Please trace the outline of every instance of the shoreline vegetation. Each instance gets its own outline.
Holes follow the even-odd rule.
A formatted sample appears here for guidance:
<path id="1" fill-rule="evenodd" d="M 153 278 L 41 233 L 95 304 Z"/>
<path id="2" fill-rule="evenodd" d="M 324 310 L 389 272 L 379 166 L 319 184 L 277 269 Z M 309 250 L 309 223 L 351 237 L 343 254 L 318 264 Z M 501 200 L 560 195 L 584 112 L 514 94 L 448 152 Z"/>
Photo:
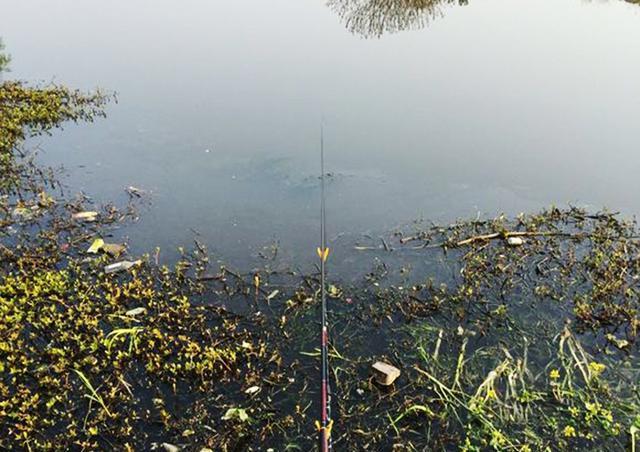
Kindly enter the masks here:
<path id="1" fill-rule="evenodd" d="M 117 450 L 310 450 L 315 447 L 319 383 L 317 275 L 263 270 L 241 275 L 223 266 L 212 268 L 205 245 L 184 252 L 172 268 L 158 265 L 154 255 L 130 256 L 120 246 L 104 247 L 112 227 L 135 218 L 135 206 L 94 206 L 84 197 L 61 196 L 53 171 L 40 167 L 24 144 L 30 136 L 51 133 L 68 121 L 83 122 L 102 117 L 112 94 L 76 92 L 61 86 L 33 86 L 9 80 L 0 84 L 0 447 L 30 450 L 102 449 Z M 612 213 L 552 208 L 535 214 L 466 221 L 444 226 L 414 227 L 385 236 L 384 247 L 357 245 L 353 253 L 371 256 L 371 271 L 360 281 L 343 285 L 337 275 L 329 288 L 331 325 L 330 365 L 333 394 L 333 439 L 336 450 L 629 450 L 637 446 L 640 426 L 640 362 L 638 358 L 640 251 L 638 226 Z M 379 387 L 371 377 L 371 364 L 382 359 L 401 369 L 402 375 L 391 388 Z M 126 257 L 137 263 L 116 273 L 104 269 Z M 377 259 L 381 252 L 396 255 L 395 266 Z M 409 259 L 425 265 L 407 267 Z"/>

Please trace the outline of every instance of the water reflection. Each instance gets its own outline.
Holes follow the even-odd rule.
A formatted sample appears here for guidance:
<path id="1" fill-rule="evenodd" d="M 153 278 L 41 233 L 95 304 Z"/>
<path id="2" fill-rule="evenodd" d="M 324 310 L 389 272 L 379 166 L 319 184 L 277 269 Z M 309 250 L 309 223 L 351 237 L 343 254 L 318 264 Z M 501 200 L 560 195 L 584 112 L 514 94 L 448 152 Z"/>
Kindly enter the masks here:
<path id="1" fill-rule="evenodd" d="M 2 82 L 2 76 L 3 72 L 5 72 L 9 70 L 9 64 L 11 60 L 11 59 L 10 55 L 5 52 L 4 53 L 5 47 L 1 37 L 0 40 L 0 82 Z"/>
<path id="2" fill-rule="evenodd" d="M 456 4 L 461 5 L 468 5 L 468 0 L 328 0 L 327 5 L 339 14 L 349 31 L 367 37 L 379 37 L 386 33 L 393 33 L 405 30 L 420 29 L 429 24 L 431 20 L 444 15 L 445 7 Z M 640 5 L 640 0 L 623 0 L 627 3 Z"/>
<path id="3" fill-rule="evenodd" d="M 433 19 L 443 15 L 444 7 L 454 4 L 464 5 L 468 4 L 468 0 L 328 0 L 328 6 L 338 13 L 349 30 L 354 33 L 367 37 L 379 37 L 385 33 L 392 33 L 405 30 L 423 28 Z"/>
<path id="4" fill-rule="evenodd" d="M 119 103 L 110 107 L 108 119 L 85 127 L 70 127 L 42 143 L 47 152 L 40 155 L 43 164 L 67 166 L 67 191 L 89 193 L 96 202 L 128 202 L 124 188 L 132 185 L 150 191 L 153 203 L 134 227 L 120 230 L 137 254 L 161 247 L 165 263 L 173 259 L 172 250 L 192 242 L 194 229 L 217 257 L 249 270 L 264 244 L 280 240 L 279 256 L 297 264 L 313 263 L 317 223 L 317 128 L 320 115 L 327 115 L 329 168 L 335 175 L 328 187 L 330 234 L 376 234 L 418 217 L 445 223 L 477 215 L 515 214 L 567 202 L 596 209 L 606 205 L 630 215 L 640 213 L 637 117 L 640 95 L 640 7 L 618 0 L 605 2 L 573 0 L 486 0 L 461 8 L 455 0 L 364 0 L 201 2 L 154 1 L 152 10 L 137 2 L 114 0 L 97 15 L 72 0 L 7 2 L 0 17 L 0 34 L 14 58 L 11 77 L 30 81 L 49 80 L 88 90 L 97 85 L 119 93 Z M 359 35 L 386 35 L 395 30 L 394 39 L 364 40 Z M 431 20 L 434 27 L 412 33 L 399 31 L 422 26 Z M 337 11 L 357 34 L 346 33 Z M 344 247 L 343 257 L 354 250 Z"/>

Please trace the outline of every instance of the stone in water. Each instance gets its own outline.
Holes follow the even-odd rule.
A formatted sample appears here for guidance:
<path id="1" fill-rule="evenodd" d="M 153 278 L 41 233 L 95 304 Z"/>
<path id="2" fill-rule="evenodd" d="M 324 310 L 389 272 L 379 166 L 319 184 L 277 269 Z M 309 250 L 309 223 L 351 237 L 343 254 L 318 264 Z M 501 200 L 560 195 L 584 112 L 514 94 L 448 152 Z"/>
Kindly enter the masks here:
<path id="1" fill-rule="evenodd" d="M 388 386 L 394 383 L 395 380 L 399 377 L 401 373 L 399 369 L 389 364 L 379 361 L 374 363 L 372 367 L 374 371 L 375 378 L 378 383 L 384 386 Z"/>
<path id="2" fill-rule="evenodd" d="M 115 257 L 119 257 L 126 249 L 125 245 L 117 244 L 111 244 L 105 243 L 102 248 L 103 251 L 110 255 Z"/>
<path id="3" fill-rule="evenodd" d="M 524 239 L 520 237 L 508 237 L 507 240 L 507 244 L 510 246 L 520 246 L 524 244 Z"/>

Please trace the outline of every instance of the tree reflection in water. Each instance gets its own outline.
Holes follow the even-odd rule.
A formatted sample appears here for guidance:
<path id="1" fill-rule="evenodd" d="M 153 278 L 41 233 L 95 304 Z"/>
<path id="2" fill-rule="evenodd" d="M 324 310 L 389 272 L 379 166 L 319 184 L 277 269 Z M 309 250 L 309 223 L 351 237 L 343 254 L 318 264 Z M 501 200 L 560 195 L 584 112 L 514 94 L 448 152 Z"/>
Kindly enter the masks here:
<path id="1" fill-rule="evenodd" d="M 327 5 L 341 17 L 350 31 L 366 37 L 379 37 L 385 33 L 392 33 L 404 30 L 423 28 L 434 18 L 442 16 L 444 7 L 453 4 L 466 5 L 469 0 L 328 0 Z"/>

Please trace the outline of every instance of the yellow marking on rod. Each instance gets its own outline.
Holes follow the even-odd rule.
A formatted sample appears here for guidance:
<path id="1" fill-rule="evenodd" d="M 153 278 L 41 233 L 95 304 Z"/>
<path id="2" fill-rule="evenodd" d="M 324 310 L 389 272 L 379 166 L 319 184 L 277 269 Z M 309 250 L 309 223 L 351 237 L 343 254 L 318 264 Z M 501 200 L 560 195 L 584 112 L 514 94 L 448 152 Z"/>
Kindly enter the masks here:
<path id="1" fill-rule="evenodd" d="M 320 421 L 315 420 L 315 425 L 318 431 L 322 431 L 322 430 L 326 429 L 327 435 L 327 437 L 330 437 L 333 424 L 333 419 L 330 419 L 328 424 L 326 428 L 321 426 L 321 425 Z"/>
<path id="2" fill-rule="evenodd" d="M 321 260 L 326 262 L 330 252 L 330 250 L 329 248 L 325 248 L 323 251 L 319 246 L 317 249 L 317 253 Z"/>

